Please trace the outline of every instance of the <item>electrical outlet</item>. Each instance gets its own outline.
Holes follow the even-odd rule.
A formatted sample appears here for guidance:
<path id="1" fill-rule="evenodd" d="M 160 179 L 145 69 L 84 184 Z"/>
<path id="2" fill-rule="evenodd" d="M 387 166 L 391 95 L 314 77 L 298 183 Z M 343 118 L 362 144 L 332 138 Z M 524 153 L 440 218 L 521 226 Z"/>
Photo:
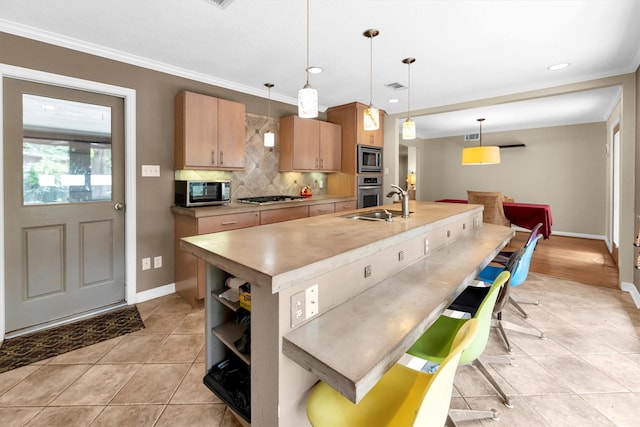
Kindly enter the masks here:
<path id="1" fill-rule="evenodd" d="M 305 320 L 310 318 L 318 314 L 319 310 L 319 300 L 318 283 L 313 285 L 305 290 Z"/>
<path id="2" fill-rule="evenodd" d="M 158 256 L 154 257 L 154 269 L 161 268 L 162 266 L 162 256 Z"/>
<path id="3" fill-rule="evenodd" d="M 366 265 L 364 269 L 364 278 L 366 278 L 370 277 L 372 273 L 371 272 L 371 265 Z"/>
<path id="4" fill-rule="evenodd" d="M 399 251 L 398 254 L 398 261 L 403 261 L 405 256 L 404 251 Z"/>
<path id="5" fill-rule="evenodd" d="M 151 267 L 151 261 L 149 257 L 142 259 L 142 270 L 149 270 Z"/>
<path id="6" fill-rule="evenodd" d="M 158 165 L 141 165 L 141 176 L 144 177 L 159 177 L 160 175 L 160 166 Z"/>
<path id="7" fill-rule="evenodd" d="M 306 308 L 305 297 L 306 291 L 301 291 L 291 296 L 291 328 L 295 327 L 301 324 L 305 319 L 305 312 Z"/>

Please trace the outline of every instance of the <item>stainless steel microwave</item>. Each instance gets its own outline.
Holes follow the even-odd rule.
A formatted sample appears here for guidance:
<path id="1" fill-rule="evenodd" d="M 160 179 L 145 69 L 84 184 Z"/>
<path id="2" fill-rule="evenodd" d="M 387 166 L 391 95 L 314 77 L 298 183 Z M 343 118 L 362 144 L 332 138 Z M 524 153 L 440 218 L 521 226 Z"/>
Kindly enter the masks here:
<path id="1" fill-rule="evenodd" d="M 382 161 L 382 148 L 363 145 L 357 145 L 357 165 L 358 173 L 377 173 L 379 174 L 383 172 Z"/>
<path id="2" fill-rule="evenodd" d="M 175 203 L 177 206 L 190 207 L 204 206 L 225 204 L 230 202 L 231 194 L 231 181 L 227 180 L 207 181 L 175 180 Z"/>

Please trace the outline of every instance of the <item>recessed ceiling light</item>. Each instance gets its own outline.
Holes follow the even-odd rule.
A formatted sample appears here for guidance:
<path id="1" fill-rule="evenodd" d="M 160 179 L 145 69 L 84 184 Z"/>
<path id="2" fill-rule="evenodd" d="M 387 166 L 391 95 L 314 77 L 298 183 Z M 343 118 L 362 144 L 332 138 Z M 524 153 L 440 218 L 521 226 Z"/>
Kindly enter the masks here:
<path id="1" fill-rule="evenodd" d="M 398 103 L 399 101 L 399 99 L 395 98 L 391 99 L 389 99 L 388 102 L 391 103 Z"/>
<path id="2" fill-rule="evenodd" d="M 323 68 L 319 66 L 309 66 L 307 70 L 309 73 L 314 74 L 318 74 L 323 72 Z"/>
<path id="3" fill-rule="evenodd" d="M 553 71 L 560 70 L 566 68 L 571 64 L 568 63 L 560 63 L 552 65 L 548 67 L 547 68 L 547 69 Z"/>

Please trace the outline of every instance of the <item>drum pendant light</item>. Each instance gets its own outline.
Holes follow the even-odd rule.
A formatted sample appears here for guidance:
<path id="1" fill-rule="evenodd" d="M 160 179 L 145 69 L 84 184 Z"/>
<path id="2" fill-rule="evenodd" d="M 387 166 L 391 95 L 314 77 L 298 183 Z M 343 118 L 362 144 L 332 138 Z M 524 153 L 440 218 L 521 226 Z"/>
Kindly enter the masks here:
<path id="1" fill-rule="evenodd" d="M 402 139 L 407 140 L 411 140 L 416 138 L 416 127 L 415 122 L 411 121 L 410 110 L 410 65 L 415 62 L 415 58 L 410 58 L 405 58 L 402 62 L 408 65 L 408 109 L 407 114 L 408 116 L 402 127 Z"/>
<path id="2" fill-rule="evenodd" d="M 373 67 L 372 48 L 373 38 L 379 35 L 379 30 L 375 29 L 368 29 L 362 34 L 366 37 L 370 39 L 370 100 L 368 108 L 364 110 L 364 130 L 371 131 L 379 129 L 379 109 L 373 106 L 372 97 L 373 90 L 372 71 Z"/>
<path id="3" fill-rule="evenodd" d="M 478 118 L 479 126 L 479 146 L 475 147 L 468 147 L 463 149 L 462 154 L 462 159 L 461 163 L 464 165 L 477 165 L 500 164 L 500 150 L 498 146 L 482 146 L 482 122 L 486 119 L 482 118 Z"/>
<path id="4" fill-rule="evenodd" d="M 307 38 L 306 61 L 306 84 L 298 92 L 298 116 L 302 118 L 314 118 L 318 116 L 318 95 L 317 90 L 310 85 L 309 80 L 309 0 L 307 0 Z"/>
<path id="5" fill-rule="evenodd" d="M 263 84 L 268 88 L 268 109 L 267 130 L 264 134 L 264 146 L 270 148 L 274 147 L 275 143 L 275 135 L 271 131 L 269 127 L 269 123 L 271 119 L 270 112 L 270 91 L 274 84 L 268 83 Z"/>

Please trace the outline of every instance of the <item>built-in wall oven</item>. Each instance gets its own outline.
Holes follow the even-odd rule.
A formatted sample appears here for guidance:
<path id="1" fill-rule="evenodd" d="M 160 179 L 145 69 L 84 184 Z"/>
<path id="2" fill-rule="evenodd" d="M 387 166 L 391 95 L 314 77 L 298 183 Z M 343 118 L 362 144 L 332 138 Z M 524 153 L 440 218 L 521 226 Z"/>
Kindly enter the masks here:
<path id="1" fill-rule="evenodd" d="M 382 175 L 358 175 L 357 178 L 358 183 L 357 192 L 357 208 L 362 208 L 378 206 L 382 204 Z"/>

